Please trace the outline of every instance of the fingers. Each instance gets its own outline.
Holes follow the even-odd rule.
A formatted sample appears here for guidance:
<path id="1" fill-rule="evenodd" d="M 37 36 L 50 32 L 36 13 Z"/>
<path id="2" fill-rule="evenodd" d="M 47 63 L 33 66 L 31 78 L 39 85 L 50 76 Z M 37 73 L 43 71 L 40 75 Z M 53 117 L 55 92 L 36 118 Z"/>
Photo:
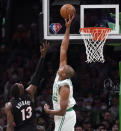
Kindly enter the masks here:
<path id="1" fill-rule="evenodd" d="M 69 13 L 69 22 L 71 19 L 71 17 Z"/>
<path id="2" fill-rule="evenodd" d="M 43 105 L 46 106 L 47 106 L 47 104 Z"/>
<path id="3" fill-rule="evenodd" d="M 74 12 L 72 16 L 69 15 L 69 20 L 71 23 L 74 18 L 75 16 Z"/>
<path id="4" fill-rule="evenodd" d="M 75 14 L 74 12 L 72 16 L 70 14 L 68 19 L 65 19 L 65 23 L 66 25 L 70 25 L 75 16 Z"/>
<path id="5" fill-rule="evenodd" d="M 40 46 L 40 51 L 42 51 L 44 49 L 48 49 L 49 45 L 49 41 L 48 43 L 47 41 L 41 45 Z"/>
<path id="6" fill-rule="evenodd" d="M 47 104 L 45 104 L 44 107 L 45 110 L 47 108 Z"/>
<path id="7" fill-rule="evenodd" d="M 40 47 L 40 52 L 41 52 L 43 48 L 41 44 Z"/>
<path id="8" fill-rule="evenodd" d="M 75 13 L 73 13 L 73 15 L 71 19 L 72 21 L 75 17 Z"/>
<path id="9" fill-rule="evenodd" d="M 45 50 L 46 46 L 46 43 L 43 43 L 43 47 Z"/>
<path id="10" fill-rule="evenodd" d="M 50 105 L 46 104 L 45 103 L 44 108 L 48 108 L 49 110 L 49 106 Z"/>
<path id="11" fill-rule="evenodd" d="M 47 40 L 44 44 L 43 42 L 43 48 L 48 48 L 49 46 L 49 42 Z"/>
<path id="12" fill-rule="evenodd" d="M 45 46 L 45 47 L 47 50 L 49 46 L 49 42 L 46 41 Z"/>
<path id="13" fill-rule="evenodd" d="M 67 19 L 65 19 L 65 23 L 67 23 Z"/>
<path id="14" fill-rule="evenodd" d="M 45 41 L 41 46 L 40 44 L 40 48 L 41 58 L 44 58 L 45 57 L 49 47 L 49 42 Z"/>

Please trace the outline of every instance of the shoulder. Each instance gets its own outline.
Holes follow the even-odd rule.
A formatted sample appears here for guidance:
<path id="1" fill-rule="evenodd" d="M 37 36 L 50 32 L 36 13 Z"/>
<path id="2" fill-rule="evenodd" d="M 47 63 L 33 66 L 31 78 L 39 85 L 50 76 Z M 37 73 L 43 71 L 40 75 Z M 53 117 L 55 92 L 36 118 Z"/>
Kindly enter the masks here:
<path id="1" fill-rule="evenodd" d="M 60 96 L 64 96 L 68 97 L 70 93 L 70 89 L 68 85 L 63 85 L 65 86 L 61 86 L 59 89 L 59 92 Z"/>
<path id="2" fill-rule="evenodd" d="M 7 102 L 6 104 L 5 102 L 5 108 L 4 109 L 5 113 L 6 113 L 12 109 L 12 105 L 11 102 Z"/>
<path id="3" fill-rule="evenodd" d="M 5 108 L 12 108 L 12 106 L 11 102 L 7 102 L 6 104 L 5 102 Z"/>
<path id="4" fill-rule="evenodd" d="M 55 79 L 59 79 L 59 75 L 57 70 L 57 73 L 55 75 Z"/>
<path id="5" fill-rule="evenodd" d="M 66 79 L 58 82 L 59 87 L 64 86 L 69 86 L 69 88 L 71 84 L 71 80 L 70 79 Z"/>

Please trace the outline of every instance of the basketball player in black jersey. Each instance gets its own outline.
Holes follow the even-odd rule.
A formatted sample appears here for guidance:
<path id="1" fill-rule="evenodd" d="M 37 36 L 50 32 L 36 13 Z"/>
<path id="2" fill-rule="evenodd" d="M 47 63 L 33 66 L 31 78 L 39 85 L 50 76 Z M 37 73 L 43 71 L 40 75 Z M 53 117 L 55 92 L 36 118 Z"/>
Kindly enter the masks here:
<path id="1" fill-rule="evenodd" d="M 31 76 L 31 81 L 29 86 L 28 86 L 25 90 L 23 85 L 19 83 L 15 83 L 11 88 L 11 94 L 12 98 L 9 102 L 5 104 L 5 113 L 7 117 L 7 127 L 6 131 L 34 131 L 36 130 L 34 122 L 35 118 L 34 117 L 34 95 L 40 82 L 40 81 L 42 74 L 44 60 L 46 53 L 48 49 L 49 44 L 47 42 L 42 45 L 44 46 L 40 46 L 40 49 L 41 57 L 39 61 L 35 71 L 32 77 Z"/>

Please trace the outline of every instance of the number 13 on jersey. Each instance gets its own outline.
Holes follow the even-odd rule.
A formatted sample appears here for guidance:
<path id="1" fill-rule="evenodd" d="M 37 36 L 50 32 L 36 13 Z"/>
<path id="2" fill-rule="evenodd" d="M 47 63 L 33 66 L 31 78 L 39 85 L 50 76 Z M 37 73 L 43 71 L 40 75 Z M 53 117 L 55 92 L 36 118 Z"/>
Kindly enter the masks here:
<path id="1" fill-rule="evenodd" d="M 21 111 L 22 115 L 22 119 L 23 121 L 30 118 L 32 115 L 32 107 L 30 106 L 25 109 L 22 109 Z"/>

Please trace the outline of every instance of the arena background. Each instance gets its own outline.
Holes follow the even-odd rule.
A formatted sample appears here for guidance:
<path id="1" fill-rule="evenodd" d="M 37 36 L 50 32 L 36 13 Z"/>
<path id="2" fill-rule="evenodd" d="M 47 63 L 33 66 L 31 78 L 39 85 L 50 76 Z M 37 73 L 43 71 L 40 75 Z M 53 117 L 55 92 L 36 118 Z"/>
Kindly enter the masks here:
<path id="1" fill-rule="evenodd" d="M 74 87 L 74 97 L 77 103 L 75 106 L 77 117 L 77 121 L 75 129 L 77 131 L 76 127 L 82 127 L 86 131 L 93 131 L 100 128 L 104 128 L 108 131 L 119 131 L 119 98 L 120 82 L 119 65 L 119 61 L 121 61 L 121 36 L 120 32 L 121 24 L 121 18 L 119 17 L 119 34 L 113 34 L 106 42 L 104 49 L 104 53 L 105 63 L 93 63 L 89 64 L 85 62 L 86 60 L 85 45 L 84 47 L 83 41 L 79 33 L 80 23 L 81 18 L 80 13 L 80 5 L 93 5 L 106 4 L 119 5 L 119 15 L 121 11 L 121 4 L 119 0 L 107 0 L 106 2 L 103 0 L 98 1 L 94 0 L 90 1 L 91 0 L 48 0 L 50 9 L 46 18 L 49 24 L 46 25 L 43 6 L 45 6 L 43 1 L 39 0 L 0 0 L 0 130 L 6 130 L 6 118 L 3 110 L 5 102 L 9 100 L 9 93 L 11 85 L 15 82 L 21 81 L 27 88 L 30 78 L 33 73 L 40 55 L 39 50 L 39 45 L 43 43 L 46 38 L 50 43 L 50 47 L 46 57 L 45 65 L 45 69 L 43 72 L 43 79 L 40 83 L 36 96 L 36 118 L 38 131 L 53 131 L 54 125 L 53 116 L 49 116 L 44 113 L 43 108 L 44 103 L 48 103 L 52 106 L 51 96 L 52 90 L 53 81 L 55 77 L 55 74 L 58 68 L 59 58 L 59 49 L 65 28 L 63 19 L 60 16 L 58 11 L 63 4 L 68 3 L 73 4 L 77 10 L 76 19 L 72 25 L 71 32 L 71 37 L 69 49 L 68 54 L 68 63 L 75 69 L 76 73 L 75 77 L 72 79 Z M 94 24 L 107 27 L 110 21 L 114 28 L 116 23 L 115 9 L 97 10 L 88 11 L 87 9 L 85 17 L 85 26 L 95 26 Z M 50 29 L 52 23 L 58 23 L 62 26 L 60 30 L 54 33 L 51 27 Z M 110 14 L 110 16 L 103 16 L 105 12 Z M 101 16 L 97 18 L 97 13 L 101 14 Z M 91 15 L 89 13 L 90 11 Z"/>

